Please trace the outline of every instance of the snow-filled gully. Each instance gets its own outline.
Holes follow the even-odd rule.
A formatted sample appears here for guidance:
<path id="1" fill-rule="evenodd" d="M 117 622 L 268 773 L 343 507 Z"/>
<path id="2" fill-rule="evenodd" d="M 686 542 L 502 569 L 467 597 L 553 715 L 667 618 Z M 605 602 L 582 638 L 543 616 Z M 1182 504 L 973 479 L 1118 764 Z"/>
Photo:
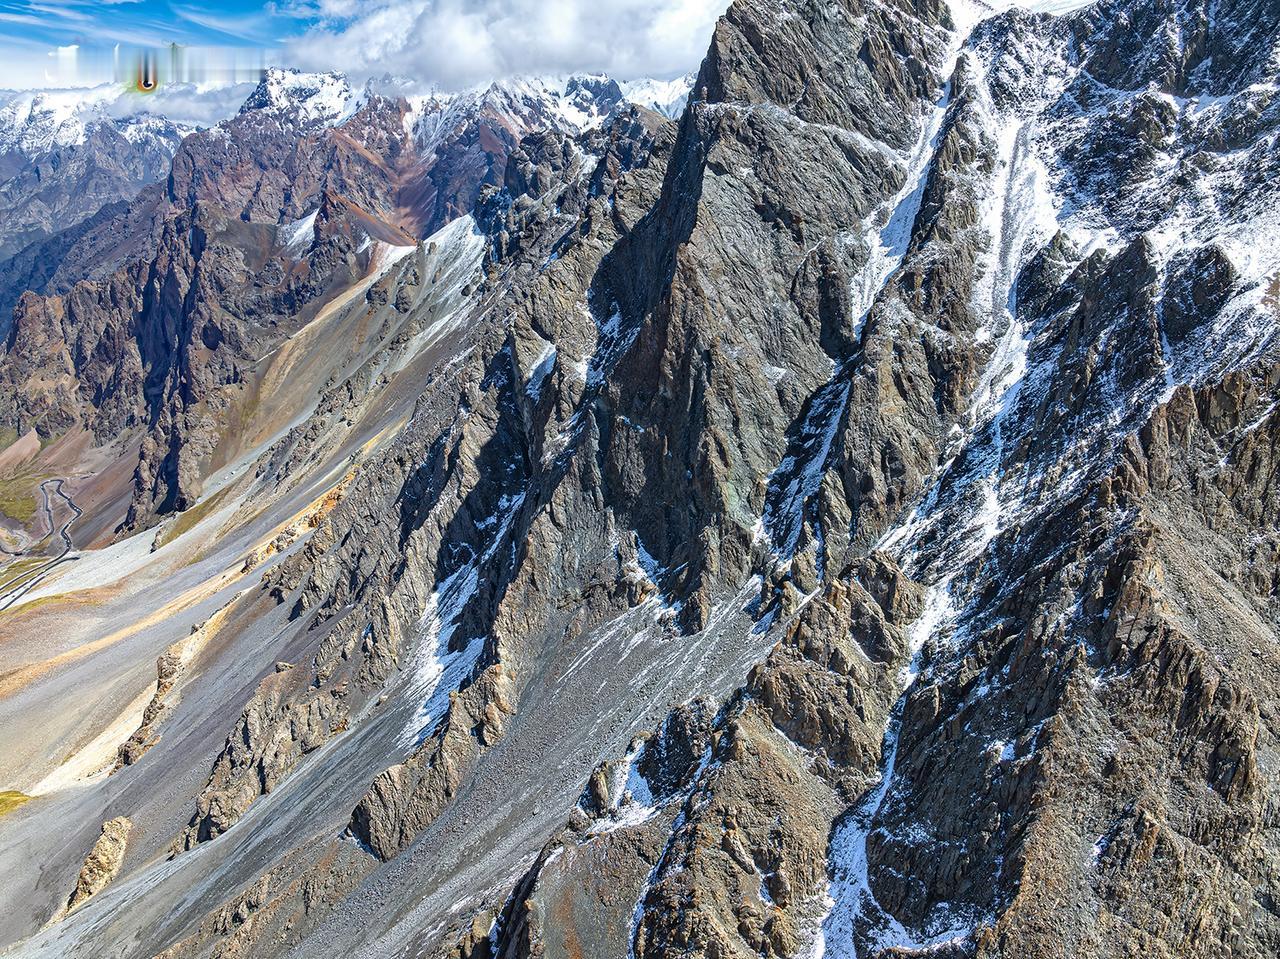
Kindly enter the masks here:
<path id="1" fill-rule="evenodd" d="M 483 554 L 473 558 L 439 584 L 428 600 L 419 625 L 421 635 L 410 670 L 407 695 L 422 704 L 406 724 L 400 736 L 400 746 L 408 748 L 419 746 L 429 737 L 447 707 L 449 696 L 471 672 L 483 650 L 484 636 L 470 637 L 461 649 L 451 649 L 451 643 L 466 607 L 478 590 L 481 571 L 501 546 L 508 541 L 508 535 L 523 507 L 527 492 L 502 496 L 495 515 L 476 524 L 487 534 L 487 546 Z"/>
<path id="2" fill-rule="evenodd" d="M 1011 412 L 1026 375 L 1030 334 L 1018 317 L 1014 293 L 1017 275 L 1034 249 L 1057 229 L 1057 217 L 1041 163 L 1031 147 L 1031 131 L 1022 123 L 994 116 L 990 118 L 998 133 L 1000 159 L 981 218 L 992 240 L 974 305 L 989 319 L 979 333 L 998 337 L 960 431 L 933 486 L 901 525 L 885 534 L 877 547 L 896 554 L 910 572 L 929 581 L 922 613 L 908 631 L 910 663 L 901 676 L 902 691 L 890 714 L 882 747 L 883 767 L 879 782 L 833 829 L 829 850 L 830 880 L 823 896 L 824 915 L 805 954 L 810 958 L 858 959 L 860 941 L 871 951 L 891 947 L 926 949 L 967 939 L 972 933 L 973 917 L 939 908 L 925 930 L 909 930 L 879 904 L 870 885 L 867 846 L 879 813 L 894 791 L 903 711 L 916 679 L 922 650 L 950 626 L 960 627 L 951 584 L 954 573 L 984 551 L 1009 520 L 1010 504 L 1003 486 L 1004 421 Z M 942 542 L 929 563 L 916 550 L 922 534 L 944 518 L 955 529 Z M 963 450 L 974 445 L 960 474 L 953 472 Z"/>
<path id="3" fill-rule="evenodd" d="M 824 957 L 858 957 L 854 942 L 856 929 L 877 940 L 877 947 L 927 948 L 966 938 L 970 931 L 967 922 L 949 926 L 929 936 L 915 936 L 879 904 L 870 886 L 866 845 L 876 818 L 894 784 L 901 720 L 906 698 L 918 674 L 919 657 L 925 645 L 953 616 L 948 585 L 944 582 L 928 590 L 923 611 L 908 632 L 911 663 L 903 672 L 904 689 L 892 711 L 882 747 L 883 771 L 879 782 L 834 830 L 829 851 L 833 875 L 825 894 L 825 915 L 808 950 L 809 959 Z"/>
<path id="4" fill-rule="evenodd" d="M 784 560 L 793 557 L 803 527 L 805 507 L 820 488 L 834 439 L 844 417 L 850 394 L 850 363 L 840 364 L 828 382 L 818 389 L 800 433 L 800 455 L 788 454 L 768 477 L 766 506 L 760 522 L 773 550 Z M 888 213 L 865 262 L 851 282 L 853 337 L 856 341 L 875 302 L 905 257 L 951 99 L 951 85 L 948 80 L 937 103 L 930 110 L 917 145 L 908 160 L 903 188 L 877 213 Z M 864 234 L 874 228 L 871 217 L 850 235 Z"/>

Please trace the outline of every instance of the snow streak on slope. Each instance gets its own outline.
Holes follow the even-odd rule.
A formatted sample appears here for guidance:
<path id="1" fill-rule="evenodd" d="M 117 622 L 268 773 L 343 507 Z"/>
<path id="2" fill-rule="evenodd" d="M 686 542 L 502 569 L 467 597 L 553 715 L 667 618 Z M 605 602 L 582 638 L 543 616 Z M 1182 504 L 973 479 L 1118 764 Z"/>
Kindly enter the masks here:
<path id="1" fill-rule="evenodd" d="M 470 673 L 484 647 L 484 636 L 468 637 L 460 648 L 455 642 L 455 635 L 467 605 L 477 593 L 482 570 L 506 541 L 527 495 L 522 492 L 512 496 L 502 496 L 495 515 L 475 523 L 484 536 L 485 551 L 445 578 L 429 598 L 420 623 L 421 634 L 411 671 L 407 695 L 423 703 L 405 727 L 400 740 L 401 746 L 418 746 L 427 738 L 445 711 L 451 693 Z"/>
<path id="2" fill-rule="evenodd" d="M 295 256 L 302 254 L 313 244 L 315 234 L 314 229 L 318 209 L 297 220 L 282 224 L 278 229 L 278 236 L 286 251 Z"/>
<path id="3" fill-rule="evenodd" d="M 828 467 L 832 445 L 848 404 L 853 366 L 849 362 L 837 369 L 831 380 L 816 392 L 798 437 L 789 446 L 793 447 L 769 477 L 761 525 L 777 555 L 788 560 L 794 555 L 803 526 L 806 507 L 818 490 Z M 904 163 L 906 171 L 903 188 L 859 228 L 840 238 L 840 242 L 849 242 L 871 231 L 874 220 L 883 220 L 866 262 L 851 283 L 853 338 L 857 340 L 873 304 L 900 265 L 906 252 L 951 97 L 951 88 L 948 82 L 938 102 L 928 111 L 916 147 Z"/>
<path id="4" fill-rule="evenodd" d="M 922 613 L 908 632 L 911 661 L 885 734 L 881 780 L 857 808 L 835 827 L 829 852 L 832 878 L 826 893 L 825 916 L 815 936 L 811 955 L 857 959 L 859 941 L 871 952 L 889 948 L 921 950 L 967 940 L 978 917 L 939 904 L 923 930 L 909 930 L 879 904 L 869 883 L 867 844 L 881 809 L 892 794 L 903 710 L 918 674 L 920 654 L 926 644 L 940 642 L 944 628 L 956 625 L 961 612 L 956 608 L 951 585 L 955 573 L 984 551 L 1009 520 L 1003 489 L 1004 421 L 1012 409 L 1026 371 L 1029 336 L 1018 316 L 1014 292 L 1017 276 L 1034 251 L 1052 235 L 1058 222 L 1041 161 L 1031 148 L 1031 134 L 1017 117 L 998 117 L 989 101 L 983 103 L 985 126 L 994 131 L 999 150 L 995 170 L 981 214 L 981 227 L 990 240 L 975 292 L 975 311 L 986 318 L 978 339 L 998 338 L 952 451 L 934 487 L 904 523 L 884 536 L 878 547 L 898 554 L 904 568 L 917 576 L 934 569 Z M 928 562 L 916 546 L 920 538 L 945 515 L 949 534 L 932 548 Z M 976 441 L 980 454 L 966 457 L 957 477 L 949 474 L 967 445 Z M 955 482 L 943 499 L 939 493 L 947 481 Z"/>
<path id="5" fill-rule="evenodd" d="M 464 307 L 468 301 L 464 294 L 480 267 L 486 247 L 486 239 L 476 225 L 472 216 L 468 214 L 453 221 L 421 242 L 420 247 L 426 251 L 426 260 L 423 267 L 424 275 L 431 277 L 432 300 L 423 326 L 405 345 L 399 358 L 392 362 L 388 372 L 393 373 L 403 369 L 413 358 L 457 331 L 467 312 Z"/>
<path id="6" fill-rule="evenodd" d="M 1277 325 L 1274 288 L 1280 269 L 1272 244 L 1253 244 L 1246 254 L 1232 240 L 1241 236 L 1280 237 L 1274 209 L 1252 210 L 1234 221 L 1227 212 L 1177 204 L 1153 229 L 1125 229 L 1121 223 L 1085 219 L 1103 204 L 1069 203 L 1056 194 L 1064 127 L 1090 121 L 1072 115 L 1066 123 L 1049 111 L 1073 79 L 1074 65 L 1063 62 L 1056 82 L 1051 68 L 1039 78 L 1038 101 L 1002 112 L 984 95 L 991 82 L 975 54 L 983 126 L 999 143 L 997 170 L 982 215 L 982 228 L 992 241 L 977 288 L 977 307 L 987 319 L 978 336 L 996 343 L 937 480 L 904 523 L 884 537 L 877 546 L 896 555 L 911 574 L 929 584 L 925 612 L 912 631 L 911 649 L 931 642 L 949 654 L 932 658 L 936 666 L 961 656 L 973 614 L 965 604 L 972 564 L 1000 534 L 1039 509 L 1048 508 L 1106 464 L 1130 423 L 1140 423 L 1182 383 L 1198 384 L 1244 364 L 1274 345 Z M 1049 387 L 1060 366 L 1062 349 L 1030 327 L 1031 317 L 1020 316 L 1015 292 L 1020 271 L 1060 226 L 1071 236 L 1080 258 L 1100 248 L 1113 254 L 1137 237 L 1156 250 L 1162 295 L 1169 264 L 1210 244 L 1226 252 L 1237 272 L 1234 296 L 1193 343 L 1174 353 L 1161 329 L 1163 368 L 1125 393 L 1104 390 L 1076 423 L 1077 435 L 1055 462 L 1034 473 L 1028 464 L 1006 462 L 1006 452 L 1033 427 L 1026 413 Z M 923 929 L 907 929 L 879 905 L 869 883 L 867 841 L 879 828 L 877 816 L 894 798 L 901 716 L 915 676 L 913 669 L 886 731 L 882 780 L 833 832 L 826 917 L 816 937 L 812 955 L 852 957 L 894 947 L 918 950 L 967 939 L 984 916 L 962 914 L 939 903 Z M 1145 94 L 1116 90 L 1113 104 Z M 1056 495 L 1040 500 L 1041 488 L 1051 482 Z M 1158 182 L 1143 185 L 1154 192 L 1174 188 Z M 991 562 L 983 575 L 999 577 L 999 568 Z M 938 633 L 950 626 L 947 644 Z"/>
<path id="7" fill-rule="evenodd" d="M 762 529 L 768 536 L 773 549 L 779 556 L 789 559 L 794 555 L 803 526 L 805 508 L 819 488 L 826 471 L 831 448 L 841 424 L 850 393 L 849 377 L 843 375 L 825 385 L 815 396 L 801 431 L 797 451 L 786 456 L 769 478 L 769 493 L 761 523 Z"/>
<path id="8" fill-rule="evenodd" d="M 828 956 L 856 959 L 855 936 L 869 940 L 869 953 L 888 948 L 923 950 L 966 940 L 972 927 L 969 919 L 942 909 L 931 920 L 929 932 L 916 936 L 879 904 L 869 883 L 867 845 L 876 817 L 892 790 L 898 751 L 898 735 L 907 695 L 916 680 L 921 651 L 954 616 L 946 583 L 930 588 L 921 615 L 908 631 L 910 664 L 903 674 L 903 692 L 893 709 L 882 749 L 884 760 L 880 781 L 836 828 L 831 841 L 832 878 L 825 897 L 826 915 L 810 948 L 810 959 Z"/>
<path id="9" fill-rule="evenodd" d="M 839 239 L 841 243 L 854 243 L 869 235 L 873 237 L 867 260 L 851 281 L 850 296 L 854 340 L 859 338 L 869 314 L 905 257 L 953 96 L 952 77 L 963 48 L 975 25 L 997 9 L 981 0 L 951 3 L 951 10 L 956 26 L 941 73 L 947 79 L 940 98 L 927 113 L 915 150 L 904 161 L 906 173 L 901 191 L 863 222 Z M 814 395 L 810 410 L 785 458 L 768 478 L 765 508 L 760 525 L 778 556 L 788 560 L 794 555 L 805 521 L 805 512 L 830 464 L 831 446 L 847 407 L 850 379 L 862 357 L 856 356 L 836 370 L 831 380 Z M 992 411 L 1005 390 L 1020 377 L 1019 357 L 1025 354 L 1025 338 L 1012 325 L 1013 308 L 1000 304 L 994 314 L 1010 318 L 993 324 L 1008 338 L 1001 346 L 999 361 L 987 374 L 984 409 Z M 1001 251 L 1007 260 L 1014 229 L 1020 226 L 1025 234 L 1054 220 L 1054 208 L 1043 203 L 1043 185 L 1019 183 L 1020 203 L 998 212 L 1009 223 L 993 236 L 1012 235 Z M 1012 283 L 1014 264 L 1005 263 L 999 286 L 1005 289 Z M 1039 178 L 1039 170 L 1030 170 L 1035 160 L 1028 156 L 1018 175 Z M 1003 203 L 1008 189 L 993 189 L 989 203 Z M 1011 149 L 1015 130 L 1001 144 L 1002 149 Z M 871 144 L 889 157 L 894 155 L 884 144 Z"/>
<path id="10" fill-rule="evenodd" d="M 1006 424 L 1019 398 L 1027 373 L 1031 335 L 1026 318 L 1019 316 L 1016 299 L 1017 277 L 1035 252 L 1051 239 L 1058 227 L 1058 202 L 1052 195 L 1045 164 L 1034 147 L 1036 123 L 1015 116 L 1001 116 L 985 96 L 979 104 L 984 127 L 992 132 L 998 149 L 995 170 L 981 213 L 981 228 L 991 243 L 977 265 L 979 280 L 975 285 L 973 309 L 984 320 L 975 337 L 979 342 L 996 341 L 934 486 L 904 524 L 882 538 L 879 548 L 893 550 L 917 541 L 936 524 L 946 530 L 942 542 L 933 546 L 931 568 L 953 570 L 985 548 L 1007 522 L 1004 487 L 1010 480 L 1005 474 Z M 972 56 L 969 60 L 981 76 L 981 64 Z"/>
<path id="11" fill-rule="evenodd" d="M 866 264 L 851 283 L 851 295 L 854 339 L 858 340 L 867 317 L 877 298 L 899 267 L 907 251 L 941 133 L 944 119 L 951 101 L 951 85 L 948 81 L 940 98 L 928 115 L 924 133 L 907 163 L 907 175 L 903 188 L 886 206 L 848 235 L 846 242 L 871 234 L 875 236 Z M 873 221 L 884 218 L 884 222 L 878 233 L 874 232 Z"/>
<path id="12" fill-rule="evenodd" d="M 592 834 L 600 834 L 633 827 L 644 823 L 657 811 L 658 801 L 653 794 L 648 783 L 637 767 L 646 747 L 643 742 L 630 749 L 623 761 L 612 770 L 609 781 L 609 814 L 592 825 L 588 831 Z"/>

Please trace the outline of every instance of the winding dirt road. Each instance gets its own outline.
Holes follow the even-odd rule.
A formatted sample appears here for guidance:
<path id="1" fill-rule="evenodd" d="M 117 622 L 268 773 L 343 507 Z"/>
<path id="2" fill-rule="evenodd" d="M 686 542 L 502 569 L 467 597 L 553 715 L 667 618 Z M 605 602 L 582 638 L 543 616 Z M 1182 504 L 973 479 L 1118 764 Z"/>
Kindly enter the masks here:
<path id="1" fill-rule="evenodd" d="M 42 582 L 49 572 L 62 563 L 73 561 L 77 558 L 69 555 L 75 547 L 70 532 L 71 525 L 82 515 L 82 511 L 65 491 L 62 477 L 41 482 L 42 506 L 51 534 L 55 529 L 53 496 L 61 498 L 69 508 L 71 514 L 57 531 L 62 545 L 59 554 L 40 566 L 22 573 L 0 591 L 0 611 L 6 610 Z"/>

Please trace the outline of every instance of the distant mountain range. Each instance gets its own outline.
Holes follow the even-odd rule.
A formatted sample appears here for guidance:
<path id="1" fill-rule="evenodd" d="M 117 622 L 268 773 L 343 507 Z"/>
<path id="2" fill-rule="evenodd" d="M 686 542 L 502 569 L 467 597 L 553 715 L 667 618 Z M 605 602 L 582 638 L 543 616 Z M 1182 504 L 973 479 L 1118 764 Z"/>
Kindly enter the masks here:
<path id="1" fill-rule="evenodd" d="M 339 75 L 270 70 L 260 85 L 205 86 L 180 85 L 147 99 L 112 85 L 79 90 L 9 92 L 0 95 L 0 262 L 26 251 L 4 270 L 10 274 L 0 285 L 0 336 L 8 329 L 16 288 L 37 288 L 52 253 L 46 244 L 65 245 L 65 234 L 112 203 L 133 198 L 143 187 L 164 177 L 181 140 L 193 131 L 249 109 L 296 110 L 301 121 L 339 122 L 343 110 L 354 112 L 372 90 L 413 89 L 407 81 L 387 80 L 368 84 L 358 93 Z M 618 86 L 604 77 L 516 80 L 461 93 L 409 97 L 434 117 L 448 109 L 455 115 L 507 98 L 515 114 L 541 110 L 567 128 L 600 121 L 614 105 L 634 101 L 669 115 L 680 112 L 692 81 L 692 76 L 664 82 L 642 80 Z"/>

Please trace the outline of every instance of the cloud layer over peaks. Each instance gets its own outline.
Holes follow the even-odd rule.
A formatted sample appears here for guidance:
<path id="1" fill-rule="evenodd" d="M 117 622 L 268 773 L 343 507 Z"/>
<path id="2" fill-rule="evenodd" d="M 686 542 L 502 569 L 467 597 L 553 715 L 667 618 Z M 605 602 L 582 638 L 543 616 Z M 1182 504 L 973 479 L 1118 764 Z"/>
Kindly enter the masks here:
<path id="1" fill-rule="evenodd" d="M 602 71 L 619 78 L 662 77 L 696 69 L 708 47 L 716 20 L 728 5 L 728 0 L 364 0 L 319 0 L 313 8 L 320 18 L 312 28 L 286 44 L 283 60 L 303 68 L 341 70 L 356 78 L 387 73 L 411 77 L 454 90 L 506 76 Z"/>

